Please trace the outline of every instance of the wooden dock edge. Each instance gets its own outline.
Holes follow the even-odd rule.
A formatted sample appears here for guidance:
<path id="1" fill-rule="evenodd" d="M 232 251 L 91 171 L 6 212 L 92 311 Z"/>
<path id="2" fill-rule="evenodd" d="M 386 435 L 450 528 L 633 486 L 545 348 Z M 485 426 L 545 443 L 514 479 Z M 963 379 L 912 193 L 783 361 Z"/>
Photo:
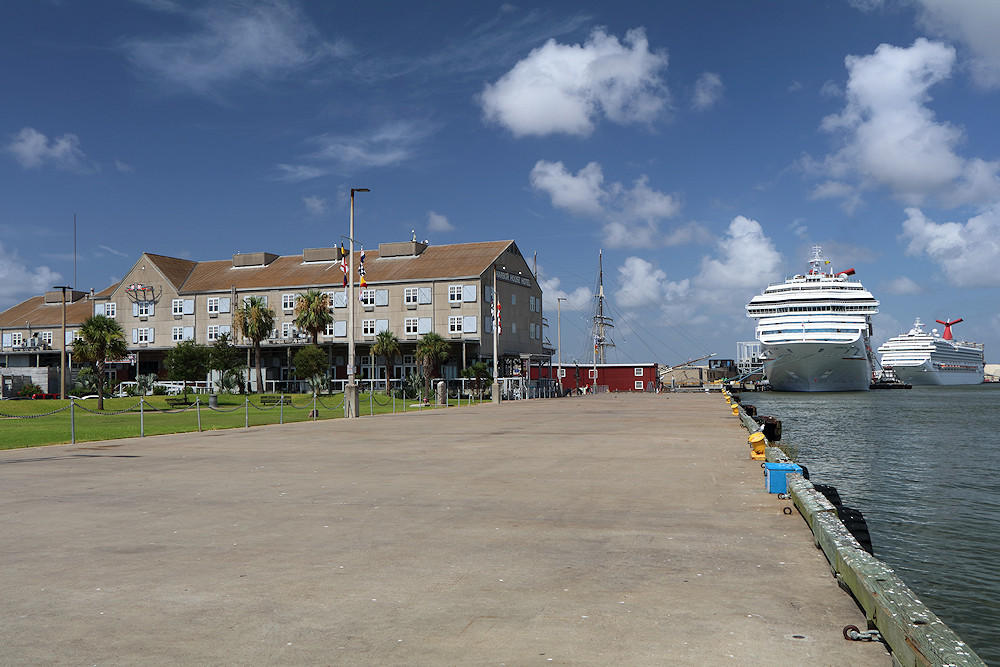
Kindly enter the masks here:
<path id="1" fill-rule="evenodd" d="M 891 651 L 894 665 L 906 667 L 932 665 L 983 666 L 987 665 L 963 640 L 918 599 L 911 589 L 886 565 L 865 551 L 840 521 L 835 507 L 800 474 L 788 473 L 788 492 L 795 506 L 811 529 L 816 546 L 823 551 L 838 582 L 853 596 L 865 613 L 870 629 L 877 629 Z M 773 462 L 791 462 L 783 450 L 768 443 L 765 449 L 766 460 Z M 751 433 L 759 432 L 761 426 L 740 407 L 739 416 L 745 428 Z"/>

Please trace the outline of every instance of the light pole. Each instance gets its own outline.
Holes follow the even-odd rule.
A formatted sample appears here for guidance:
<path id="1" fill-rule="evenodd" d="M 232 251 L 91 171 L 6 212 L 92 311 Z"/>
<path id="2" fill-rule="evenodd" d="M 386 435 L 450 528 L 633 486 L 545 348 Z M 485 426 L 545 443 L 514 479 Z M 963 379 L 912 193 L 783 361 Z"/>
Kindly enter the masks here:
<path id="1" fill-rule="evenodd" d="M 493 271 L 492 308 L 493 342 L 493 376 L 494 380 L 491 389 L 492 401 L 495 405 L 500 403 L 500 389 L 499 376 L 498 349 L 499 325 L 498 308 L 499 300 L 497 290 L 497 269 L 495 261 L 492 267 Z"/>
<path id="2" fill-rule="evenodd" d="M 66 290 L 71 288 L 71 286 L 54 286 L 54 289 L 60 289 L 62 292 L 62 321 L 60 365 L 60 398 L 64 399 L 66 395 L 66 381 L 65 377 L 66 373 Z"/>
<path id="3" fill-rule="evenodd" d="M 568 299 L 565 297 L 557 297 L 557 336 L 558 358 L 558 368 L 557 372 L 559 391 L 560 395 L 562 392 L 562 376 L 563 378 L 561 359 L 561 302 Z"/>
<path id="4" fill-rule="evenodd" d="M 348 294 L 348 362 L 347 371 L 348 381 L 345 387 L 345 409 L 347 418 L 354 418 L 359 416 L 358 396 L 359 392 L 355 374 L 355 343 L 354 320 L 354 200 L 355 192 L 371 192 L 366 188 L 352 188 L 350 192 L 349 267 Z"/>

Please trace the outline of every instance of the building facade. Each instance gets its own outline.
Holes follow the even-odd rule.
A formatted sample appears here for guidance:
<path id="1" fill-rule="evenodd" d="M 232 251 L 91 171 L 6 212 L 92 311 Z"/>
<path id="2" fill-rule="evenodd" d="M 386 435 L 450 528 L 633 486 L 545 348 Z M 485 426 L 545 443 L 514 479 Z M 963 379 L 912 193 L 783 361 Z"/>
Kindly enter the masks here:
<path id="1" fill-rule="evenodd" d="M 620 392 L 631 392 L 654 391 L 659 387 L 658 370 L 658 363 L 617 364 L 573 364 L 564 364 L 561 369 L 552 368 L 552 377 L 560 378 L 556 382 L 562 390 L 571 392 L 584 391 L 592 392 L 596 386 L 599 391 Z M 544 368 L 531 368 L 531 379 L 548 378 L 550 369 Z"/>
<path id="2" fill-rule="evenodd" d="M 377 250 L 355 252 L 354 267 L 364 266 L 366 287 L 360 288 L 360 275 L 354 277 L 354 301 L 350 304 L 344 283 L 348 262 L 337 248 L 306 248 L 301 255 L 282 256 L 264 252 L 234 255 L 231 260 L 194 261 L 144 253 L 120 282 L 98 293 L 67 292 L 67 349 L 85 317 L 98 313 L 117 319 L 123 328 L 129 348 L 129 358 L 109 365 L 109 375 L 120 381 L 151 372 L 166 378 L 163 362 L 169 350 L 183 340 L 210 345 L 225 333 L 234 344 L 247 348 L 247 364 L 253 366 L 250 345 L 234 328 L 234 313 L 246 296 L 261 296 L 275 315 L 275 328 L 262 345 L 261 360 L 269 390 L 279 390 L 295 376 L 291 358 L 298 349 L 311 343 L 311 336 L 295 327 L 294 305 L 299 294 L 313 288 L 328 293 L 333 321 L 319 337 L 319 345 L 329 353 L 332 378 L 346 379 L 349 309 L 354 307 L 354 336 L 359 378 L 384 378 L 384 363 L 368 352 L 378 332 L 389 330 L 399 339 L 402 353 L 395 361 L 395 379 L 419 371 L 414 350 L 421 335 L 435 331 L 451 344 L 451 356 L 441 369 L 445 377 L 455 377 L 468 363 L 493 360 L 493 298 L 500 303 L 501 321 L 498 349 L 502 376 L 517 371 L 523 355 L 540 356 L 553 352 L 545 342 L 541 289 L 514 241 L 505 241 L 433 246 L 415 241 L 381 244 Z M 29 374 L 26 369 L 59 366 L 63 293 L 58 291 L 28 300 L 0 314 L 0 359 L 6 375 Z"/>

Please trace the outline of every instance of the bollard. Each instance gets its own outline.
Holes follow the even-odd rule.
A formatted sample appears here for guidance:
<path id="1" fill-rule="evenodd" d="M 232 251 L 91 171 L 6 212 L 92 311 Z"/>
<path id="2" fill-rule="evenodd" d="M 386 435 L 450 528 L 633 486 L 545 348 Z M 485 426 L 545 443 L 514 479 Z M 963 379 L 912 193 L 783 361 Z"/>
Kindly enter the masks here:
<path id="1" fill-rule="evenodd" d="M 767 441 L 765 435 L 761 432 L 757 432 L 752 434 L 748 437 L 748 441 L 751 447 L 751 460 L 765 460 L 765 450 Z"/>

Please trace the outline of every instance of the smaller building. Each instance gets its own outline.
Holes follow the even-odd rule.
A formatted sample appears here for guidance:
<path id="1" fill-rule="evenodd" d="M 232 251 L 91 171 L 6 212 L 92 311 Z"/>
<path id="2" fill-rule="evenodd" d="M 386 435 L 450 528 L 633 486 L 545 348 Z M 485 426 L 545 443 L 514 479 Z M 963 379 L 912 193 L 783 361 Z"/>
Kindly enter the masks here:
<path id="1" fill-rule="evenodd" d="M 611 364 L 583 364 L 563 364 L 562 369 L 552 368 L 562 389 L 574 392 L 580 391 L 593 392 L 655 392 L 659 386 L 657 363 Z M 531 380 L 538 380 L 540 371 L 543 378 L 547 377 L 548 368 L 531 367 Z"/>

